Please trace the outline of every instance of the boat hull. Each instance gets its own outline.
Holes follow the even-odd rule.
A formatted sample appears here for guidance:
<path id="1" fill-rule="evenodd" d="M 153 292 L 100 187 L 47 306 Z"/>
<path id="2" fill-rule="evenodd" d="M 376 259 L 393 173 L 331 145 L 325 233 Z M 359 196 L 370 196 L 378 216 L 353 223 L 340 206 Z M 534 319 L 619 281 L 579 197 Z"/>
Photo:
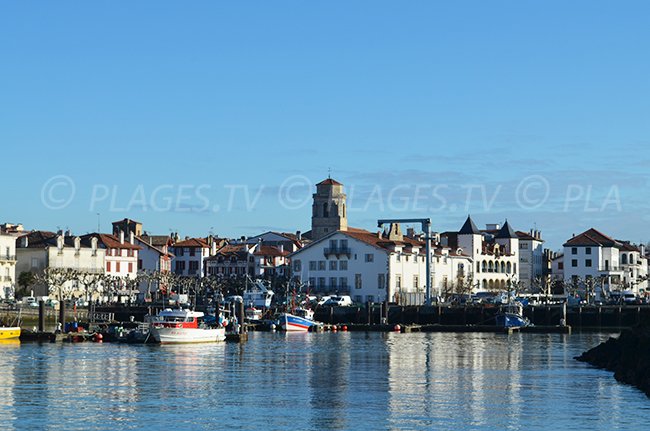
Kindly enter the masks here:
<path id="1" fill-rule="evenodd" d="M 314 321 L 301 317 L 289 314 L 282 314 L 280 317 L 280 326 L 282 330 L 289 332 L 307 332 L 311 326 L 318 324 Z"/>
<path id="2" fill-rule="evenodd" d="M 523 327 L 528 326 L 529 323 L 528 320 L 519 315 L 510 313 L 504 313 L 496 316 L 496 326 L 502 326 L 507 328 L 516 327 Z"/>
<path id="3" fill-rule="evenodd" d="M 163 344 L 176 344 L 199 343 L 206 343 L 224 341 L 225 339 L 225 328 L 212 328 L 208 329 L 194 328 L 180 328 L 158 327 L 151 327 L 151 334 L 156 342 Z"/>
<path id="4" fill-rule="evenodd" d="M 0 340 L 7 340 L 18 339 L 20 336 L 21 332 L 21 328 L 19 327 L 0 327 Z"/>

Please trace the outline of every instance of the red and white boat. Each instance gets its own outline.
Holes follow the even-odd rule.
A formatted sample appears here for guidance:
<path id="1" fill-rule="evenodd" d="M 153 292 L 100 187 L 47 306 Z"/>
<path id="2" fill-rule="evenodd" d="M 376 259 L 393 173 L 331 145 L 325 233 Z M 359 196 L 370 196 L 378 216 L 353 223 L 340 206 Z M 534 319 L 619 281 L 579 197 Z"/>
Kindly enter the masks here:
<path id="1" fill-rule="evenodd" d="M 150 332 L 156 342 L 163 344 L 190 343 L 201 343 L 223 341 L 225 340 L 225 328 L 217 325 L 209 326 L 203 322 L 204 313 L 183 309 L 168 309 L 161 310 L 158 315 L 151 320 L 150 327 Z"/>

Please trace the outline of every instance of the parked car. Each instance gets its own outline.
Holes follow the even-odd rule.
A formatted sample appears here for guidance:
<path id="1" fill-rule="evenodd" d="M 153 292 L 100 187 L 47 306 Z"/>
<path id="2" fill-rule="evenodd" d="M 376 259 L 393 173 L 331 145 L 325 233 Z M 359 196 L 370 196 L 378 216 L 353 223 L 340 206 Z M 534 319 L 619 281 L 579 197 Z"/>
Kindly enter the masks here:
<path id="1" fill-rule="evenodd" d="M 323 296 L 318 300 L 317 305 L 323 305 L 332 297 L 330 296 Z"/>
<path id="2" fill-rule="evenodd" d="M 324 304 L 324 305 L 331 306 L 351 306 L 353 303 L 350 296 L 344 295 L 342 296 L 333 296 L 328 299 Z"/>

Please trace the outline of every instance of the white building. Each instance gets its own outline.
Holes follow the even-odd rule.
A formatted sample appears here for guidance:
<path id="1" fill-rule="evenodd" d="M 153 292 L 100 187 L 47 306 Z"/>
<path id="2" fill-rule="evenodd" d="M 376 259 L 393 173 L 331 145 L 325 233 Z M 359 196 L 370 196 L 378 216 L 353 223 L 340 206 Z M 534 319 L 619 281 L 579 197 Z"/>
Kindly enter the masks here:
<path id="1" fill-rule="evenodd" d="M 246 239 L 245 244 L 257 244 L 261 242 L 264 245 L 279 248 L 290 253 L 294 252 L 303 247 L 304 241 L 303 243 L 301 232 L 299 231 L 294 234 L 269 231 Z"/>
<path id="2" fill-rule="evenodd" d="M 142 236 L 144 237 L 135 236 L 135 244 L 139 246 L 137 271 L 150 274 L 155 273 L 167 273 L 171 271 L 171 263 L 174 256 L 169 251 L 169 246 L 171 243 L 171 237 L 166 237 L 162 240 L 152 236 Z M 160 286 L 153 284 L 148 280 L 143 280 L 139 286 L 139 297 L 142 301 L 153 291 L 157 291 Z"/>
<path id="3" fill-rule="evenodd" d="M 613 290 L 632 290 L 637 294 L 646 292 L 647 286 L 648 263 L 645 254 L 645 246 L 637 246 L 626 241 L 616 240 L 592 228 L 568 240 L 564 245 L 564 275 L 565 281 L 578 288 L 593 287 L 596 292 L 601 291 L 607 292 Z"/>
<path id="4" fill-rule="evenodd" d="M 41 274 L 46 268 L 65 269 L 72 269 L 81 273 L 96 274 L 104 274 L 104 267 L 106 250 L 99 247 L 97 238 L 86 238 L 45 231 L 33 231 L 18 238 L 16 250 L 17 263 L 16 268 L 17 273 L 30 272 L 34 274 Z M 49 295 L 48 286 L 36 285 L 32 287 L 36 296 Z M 85 286 L 81 286 L 74 294 L 79 298 L 85 294 Z M 70 291 L 78 288 L 71 282 L 65 284 Z"/>
<path id="5" fill-rule="evenodd" d="M 519 279 L 523 288 L 530 291 L 543 288 L 545 281 L 543 278 L 544 274 L 544 252 L 543 247 L 544 241 L 542 240 L 540 231 L 531 229 L 528 233 L 519 231 L 516 232 L 519 239 Z"/>
<path id="6" fill-rule="evenodd" d="M 285 250 L 282 242 L 277 246 L 264 245 L 261 241 L 254 244 L 228 244 L 218 250 L 215 255 L 205 259 L 206 274 L 228 277 L 234 277 L 247 275 L 254 278 L 282 277 L 286 275 L 288 267 L 288 258 L 289 252 Z"/>
<path id="7" fill-rule="evenodd" d="M 0 230 L 0 299 L 14 298 L 16 286 L 16 236 Z"/>
<path id="8" fill-rule="evenodd" d="M 337 293 L 351 296 L 355 302 L 379 302 L 387 300 L 399 303 L 423 303 L 426 281 L 426 247 L 423 241 L 402 235 L 399 225 L 392 224 L 388 232 L 372 232 L 348 227 L 346 231 L 333 232 L 291 254 L 293 277 L 304 283 L 308 283 L 312 292 L 323 294 Z M 450 283 L 471 266 L 471 261 L 465 256 L 450 253 L 448 249 L 440 248 L 437 253 L 432 254 L 432 295 L 443 290 L 443 283 Z"/>
<path id="9" fill-rule="evenodd" d="M 519 239 L 506 220 L 502 228 L 498 224 L 490 225 L 482 231 L 477 228 L 470 216 L 458 232 L 446 232 L 441 235 L 441 243 L 453 249 L 461 249 L 463 254 L 469 256 L 474 265 L 471 272 L 475 290 L 486 290 L 495 291 L 507 289 L 509 284 L 518 283 L 519 245 Z"/>
<path id="10" fill-rule="evenodd" d="M 170 248 L 171 253 L 175 256 L 173 262 L 173 272 L 178 275 L 187 276 L 193 276 L 200 277 L 205 275 L 204 262 L 205 259 L 216 254 L 217 248 L 217 242 L 209 237 L 207 238 L 187 238 L 183 240 L 175 242 Z"/>

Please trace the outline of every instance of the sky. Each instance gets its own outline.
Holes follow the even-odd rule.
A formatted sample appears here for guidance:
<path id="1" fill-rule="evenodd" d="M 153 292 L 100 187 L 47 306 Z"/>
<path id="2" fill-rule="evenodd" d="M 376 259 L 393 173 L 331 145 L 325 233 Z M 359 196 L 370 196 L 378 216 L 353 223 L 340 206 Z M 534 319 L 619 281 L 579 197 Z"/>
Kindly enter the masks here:
<path id="1" fill-rule="evenodd" d="M 27 229 L 69 229 L 78 234 L 111 228 L 109 222 L 128 217 L 142 222 L 149 233 L 231 237 L 250 236 L 269 230 L 309 231 L 314 184 L 330 176 L 346 185 L 349 225 L 374 230 L 378 218 L 431 217 L 434 231 L 458 230 L 469 213 L 479 226 L 507 221 L 517 230 L 539 229 L 549 249 L 558 249 L 566 239 L 592 227 L 618 239 L 648 242 L 648 168 L 650 164 L 650 34 L 648 1 L 570 1 L 325 1 L 169 2 L 161 1 L 0 2 L 0 142 L 3 177 L 0 222 L 23 223 Z"/>

